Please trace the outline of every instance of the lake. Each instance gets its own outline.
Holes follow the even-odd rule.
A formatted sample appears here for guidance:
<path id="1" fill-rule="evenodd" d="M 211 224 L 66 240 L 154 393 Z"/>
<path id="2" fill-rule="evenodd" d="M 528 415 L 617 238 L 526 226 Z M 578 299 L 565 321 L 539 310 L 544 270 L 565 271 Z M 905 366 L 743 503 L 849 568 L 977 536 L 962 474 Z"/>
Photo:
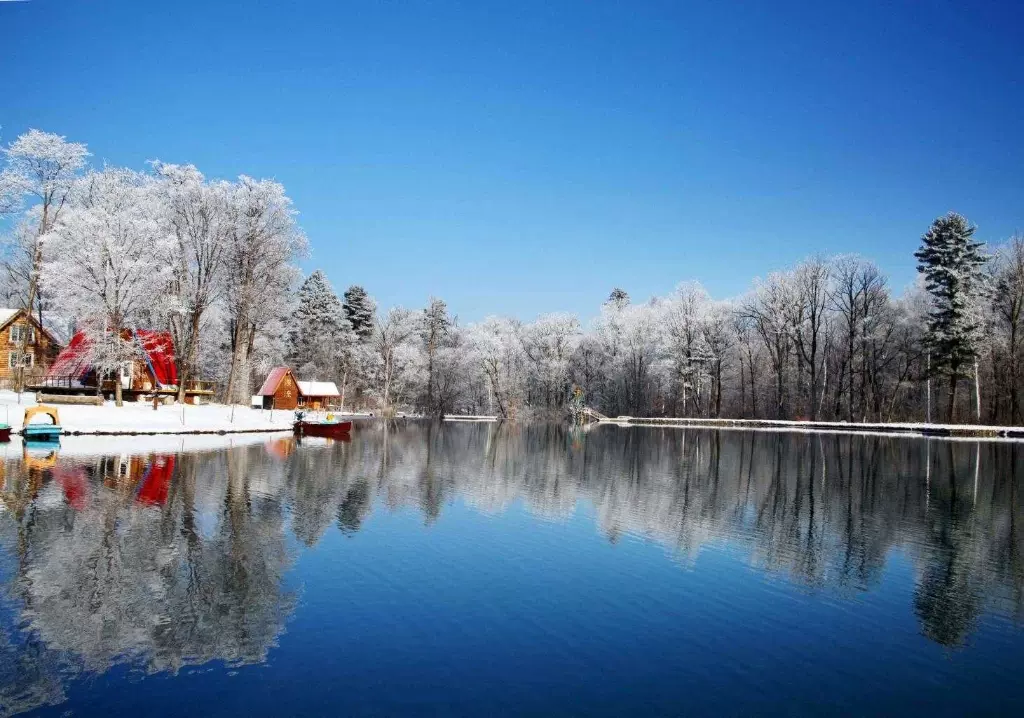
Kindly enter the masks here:
<path id="1" fill-rule="evenodd" d="M 1018 713 L 1024 703 L 1024 502 L 1021 444 L 890 437 L 603 426 L 586 433 L 557 426 L 406 422 L 360 424 L 348 443 L 252 437 L 249 444 L 185 451 L 173 441 L 70 439 L 54 454 L 9 444 L 0 485 L 0 715 L 528 715 L 971 714 Z"/>

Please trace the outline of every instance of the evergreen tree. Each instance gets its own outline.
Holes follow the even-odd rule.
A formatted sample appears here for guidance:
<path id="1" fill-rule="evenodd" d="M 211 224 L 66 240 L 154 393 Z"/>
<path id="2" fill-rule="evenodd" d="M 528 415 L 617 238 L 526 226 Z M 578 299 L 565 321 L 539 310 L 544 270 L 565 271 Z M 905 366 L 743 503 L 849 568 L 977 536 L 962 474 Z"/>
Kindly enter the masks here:
<path id="1" fill-rule="evenodd" d="M 322 271 L 317 269 L 303 283 L 298 291 L 297 306 L 293 314 L 290 361 L 300 371 L 312 371 L 325 377 L 336 375 L 335 359 L 354 338 L 342 304 Z"/>
<path id="2" fill-rule="evenodd" d="M 987 257 L 982 250 L 984 243 L 973 241 L 975 229 L 962 215 L 951 212 L 945 216 L 936 219 L 922 239 L 922 246 L 915 254 L 918 264 L 918 271 L 924 275 L 927 290 L 931 300 L 927 318 L 927 348 L 931 354 L 931 370 L 933 374 L 945 374 L 949 381 L 949 402 L 947 408 L 947 420 L 952 422 L 958 380 L 967 376 L 966 368 L 976 360 L 982 322 L 978 310 L 978 301 L 983 295 L 984 271 Z"/>
<path id="3" fill-rule="evenodd" d="M 449 342 L 454 322 L 448 313 L 447 306 L 443 300 L 432 297 L 420 320 L 420 334 L 427 362 L 427 370 L 426 383 L 423 401 L 424 409 L 430 414 L 438 414 L 443 413 L 443 408 L 439 404 L 436 388 L 437 384 L 436 370 L 439 351 Z"/>
<path id="4" fill-rule="evenodd" d="M 610 304 L 620 309 L 629 304 L 630 299 L 628 293 L 622 289 L 617 287 L 612 290 L 606 303 L 606 304 Z"/>
<path id="5" fill-rule="evenodd" d="M 344 294 L 344 312 L 353 330 L 362 342 L 368 341 L 373 335 L 375 320 L 375 304 L 364 288 L 358 285 L 352 285 Z"/>

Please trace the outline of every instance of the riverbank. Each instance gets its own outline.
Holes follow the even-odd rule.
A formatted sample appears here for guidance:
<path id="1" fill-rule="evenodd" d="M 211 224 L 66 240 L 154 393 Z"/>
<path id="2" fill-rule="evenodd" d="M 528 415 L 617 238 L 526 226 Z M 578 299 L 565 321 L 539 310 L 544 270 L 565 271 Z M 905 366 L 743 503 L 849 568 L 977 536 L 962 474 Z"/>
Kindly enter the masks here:
<path id="1" fill-rule="evenodd" d="M 762 429 L 784 431 L 806 431 L 836 433 L 852 433 L 902 435 L 953 438 L 997 438 L 1024 439 L 1024 427 L 901 422 L 889 423 L 853 423 L 845 422 L 749 419 L 679 418 L 620 417 L 602 419 L 597 423 L 625 426 L 654 426 L 728 428 L 750 430 Z"/>
<path id="2" fill-rule="evenodd" d="M 287 431 L 291 429 L 294 418 L 292 411 L 255 409 L 248 407 L 217 404 L 193 405 L 160 405 L 155 411 L 151 403 L 126 402 L 122 407 L 116 407 L 112 401 L 99 406 L 71 405 L 56 405 L 64 434 L 99 435 L 118 435 L 213 434 Z M 34 394 L 24 393 L 20 398 L 14 391 L 0 391 L 0 420 L 9 424 L 16 433 L 22 429 L 25 408 L 37 405 Z"/>

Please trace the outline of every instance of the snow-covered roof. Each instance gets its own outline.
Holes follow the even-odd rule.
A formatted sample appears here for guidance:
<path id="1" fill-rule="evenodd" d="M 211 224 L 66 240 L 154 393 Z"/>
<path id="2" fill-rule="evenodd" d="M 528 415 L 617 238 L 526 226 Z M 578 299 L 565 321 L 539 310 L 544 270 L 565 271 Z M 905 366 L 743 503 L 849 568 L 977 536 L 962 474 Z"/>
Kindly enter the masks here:
<path id="1" fill-rule="evenodd" d="M 52 318 L 48 314 L 44 321 L 43 327 L 46 333 L 54 340 L 61 343 L 65 342 L 67 338 L 65 332 L 57 331 L 54 325 Z M 2 328 L 15 318 L 15 317 L 22 309 L 14 308 L 0 307 L 0 328 Z"/>
<path id="2" fill-rule="evenodd" d="M 0 327 L 5 325 L 21 310 L 12 308 L 0 308 Z"/>
<path id="3" fill-rule="evenodd" d="M 308 381 L 299 381 L 298 384 L 300 392 L 303 396 L 324 397 L 336 397 L 341 395 L 334 382 Z"/>

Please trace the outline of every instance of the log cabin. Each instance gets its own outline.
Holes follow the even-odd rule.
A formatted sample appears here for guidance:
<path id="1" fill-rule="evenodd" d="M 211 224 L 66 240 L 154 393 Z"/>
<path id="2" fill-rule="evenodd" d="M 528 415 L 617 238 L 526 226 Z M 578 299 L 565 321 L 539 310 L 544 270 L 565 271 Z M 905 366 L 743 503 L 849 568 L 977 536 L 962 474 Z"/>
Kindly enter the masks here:
<path id="1" fill-rule="evenodd" d="M 264 409 L 294 410 L 298 407 L 300 394 L 298 383 L 292 371 L 287 367 L 275 367 L 268 375 L 258 394 L 262 399 L 262 405 Z"/>
<path id="2" fill-rule="evenodd" d="M 45 375 L 60 350 L 60 344 L 51 332 L 40 325 L 35 316 L 26 316 L 25 309 L 0 308 L 0 388 L 12 388 L 15 383 L 23 334 L 27 332 L 27 341 L 24 354 L 19 362 L 25 367 L 25 385 L 33 384 Z"/>
<path id="3" fill-rule="evenodd" d="M 294 410 L 300 407 L 311 410 L 331 409 L 339 404 L 340 394 L 334 382 L 306 381 L 299 381 L 289 367 L 277 367 L 272 369 L 257 395 L 261 400 L 259 405 L 266 409 Z"/>

